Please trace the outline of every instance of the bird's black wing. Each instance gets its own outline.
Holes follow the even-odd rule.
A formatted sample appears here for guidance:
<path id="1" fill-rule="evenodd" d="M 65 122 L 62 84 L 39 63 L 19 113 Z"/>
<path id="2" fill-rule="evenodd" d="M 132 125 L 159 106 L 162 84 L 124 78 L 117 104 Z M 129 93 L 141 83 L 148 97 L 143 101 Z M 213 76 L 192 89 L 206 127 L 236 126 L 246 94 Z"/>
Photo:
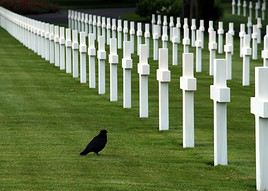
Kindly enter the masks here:
<path id="1" fill-rule="evenodd" d="M 94 137 L 86 147 L 80 154 L 81 155 L 87 155 L 88 153 L 93 151 L 95 146 L 98 144 L 98 136 L 97 136 L 95 137 Z"/>

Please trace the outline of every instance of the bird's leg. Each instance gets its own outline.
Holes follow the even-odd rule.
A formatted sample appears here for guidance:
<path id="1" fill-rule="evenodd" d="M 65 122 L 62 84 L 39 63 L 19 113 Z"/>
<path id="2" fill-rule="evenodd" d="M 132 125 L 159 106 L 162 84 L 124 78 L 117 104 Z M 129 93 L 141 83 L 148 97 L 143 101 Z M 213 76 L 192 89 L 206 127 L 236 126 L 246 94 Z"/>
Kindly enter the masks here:
<path id="1" fill-rule="evenodd" d="M 98 152 L 94 153 L 98 156 L 99 156 L 99 153 Z"/>

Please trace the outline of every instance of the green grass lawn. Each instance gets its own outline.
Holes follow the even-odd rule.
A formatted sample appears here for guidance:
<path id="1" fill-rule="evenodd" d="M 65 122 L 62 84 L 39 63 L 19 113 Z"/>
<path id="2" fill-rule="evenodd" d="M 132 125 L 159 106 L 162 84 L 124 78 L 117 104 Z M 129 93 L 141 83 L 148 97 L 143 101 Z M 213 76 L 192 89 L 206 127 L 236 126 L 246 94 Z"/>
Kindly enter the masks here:
<path id="1" fill-rule="evenodd" d="M 235 40 L 235 54 L 233 58 L 233 80 L 229 81 L 228 85 L 231 89 L 231 102 L 228 106 L 228 150 L 229 166 L 213 167 L 213 106 L 209 96 L 209 88 L 213 80 L 208 74 L 208 52 L 206 47 L 203 56 L 203 72 L 196 75 L 198 84 L 198 88 L 195 95 L 195 133 L 196 147 L 192 149 L 182 149 L 182 94 L 179 88 L 179 78 L 181 74 L 181 60 L 178 66 L 170 66 L 172 78 L 170 85 L 170 130 L 165 132 L 158 132 L 158 83 L 156 79 L 156 70 L 159 64 L 150 59 L 151 74 L 149 78 L 149 105 L 150 117 L 146 119 L 138 119 L 138 91 L 137 56 L 133 56 L 134 67 L 132 71 L 132 109 L 122 109 L 122 73 L 121 62 L 118 66 L 119 101 L 115 103 L 109 103 L 109 65 L 106 63 L 106 87 L 107 93 L 103 96 L 99 96 L 96 89 L 89 89 L 87 84 L 83 85 L 76 79 L 43 60 L 18 42 L 2 29 L 0 29 L 0 155 L 0 190 L 24 191 L 35 190 L 55 190 L 130 191 L 150 191 L 217 190 L 236 191 L 255 190 L 255 159 L 254 116 L 250 114 L 250 97 L 254 95 L 254 66 L 262 65 L 262 61 L 252 62 L 251 69 L 251 87 L 242 87 L 242 60 L 238 57 L 239 41 Z M 108 129 L 108 144 L 99 157 L 92 154 L 86 157 L 80 157 L 79 153 L 93 136 L 102 128 Z M 120 59 L 123 54 L 119 51 Z M 207 47 L 207 38 L 205 45 Z"/>

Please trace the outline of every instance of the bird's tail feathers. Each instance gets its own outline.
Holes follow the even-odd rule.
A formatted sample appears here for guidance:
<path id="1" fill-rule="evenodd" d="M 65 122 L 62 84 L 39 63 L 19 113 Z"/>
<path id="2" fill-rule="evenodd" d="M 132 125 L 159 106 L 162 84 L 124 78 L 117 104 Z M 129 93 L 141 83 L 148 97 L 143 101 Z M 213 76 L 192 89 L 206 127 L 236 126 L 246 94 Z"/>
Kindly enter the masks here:
<path id="1" fill-rule="evenodd" d="M 83 151 L 79 154 L 82 156 L 84 156 L 88 154 L 87 152 Z"/>

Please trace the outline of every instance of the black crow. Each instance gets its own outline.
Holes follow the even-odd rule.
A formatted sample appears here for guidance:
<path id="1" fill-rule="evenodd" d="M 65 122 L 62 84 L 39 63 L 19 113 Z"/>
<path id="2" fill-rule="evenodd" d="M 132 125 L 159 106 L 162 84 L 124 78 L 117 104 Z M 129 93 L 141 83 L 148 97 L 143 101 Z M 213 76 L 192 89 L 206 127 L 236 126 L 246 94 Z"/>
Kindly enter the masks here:
<path id="1" fill-rule="evenodd" d="M 93 138 L 83 151 L 79 154 L 83 156 L 89 154 L 87 153 L 93 152 L 98 155 L 98 154 L 105 146 L 107 142 L 107 131 L 105 130 L 101 130 L 99 134 Z"/>

